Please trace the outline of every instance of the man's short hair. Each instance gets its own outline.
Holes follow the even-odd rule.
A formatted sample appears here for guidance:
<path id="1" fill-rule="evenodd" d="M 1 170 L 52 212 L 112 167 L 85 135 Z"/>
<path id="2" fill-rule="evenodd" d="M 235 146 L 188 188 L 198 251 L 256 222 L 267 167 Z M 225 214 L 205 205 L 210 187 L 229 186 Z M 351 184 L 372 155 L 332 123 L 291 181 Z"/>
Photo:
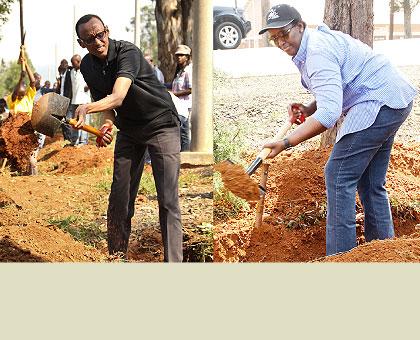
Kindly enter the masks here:
<path id="1" fill-rule="evenodd" d="M 76 33 L 78 37 L 79 38 L 80 38 L 79 31 L 78 33 L 79 26 L 88 22 L 93 18 L 95 18 L 99 20 L 103 25 L 104 27 L 105 25 L 101 18 L 98 16 L 94 14 L 88 14 L 83 16 L 77 21 L 77 22 L 75 26 Z"/>

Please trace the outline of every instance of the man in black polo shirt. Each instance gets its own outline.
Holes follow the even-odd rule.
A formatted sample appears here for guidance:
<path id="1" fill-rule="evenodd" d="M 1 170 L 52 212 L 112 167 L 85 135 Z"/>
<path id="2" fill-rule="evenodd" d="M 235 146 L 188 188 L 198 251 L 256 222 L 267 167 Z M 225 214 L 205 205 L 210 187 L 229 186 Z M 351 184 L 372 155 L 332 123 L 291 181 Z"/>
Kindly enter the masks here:
<path id="1" fill-rule="evenodd" d="M 87 49 L 89 53 L 83 59 L 80 68 L 84 78 L 91 91 L 94 102 L 79 106 L 76 112 L 79 127 L 83 124 L 85 115 L 94 112 L 103 112 L 105 121 L 101 129 L 106 135 L 98 144 L 106 145 L 109 141 L 109 133 L 114 121 L 114 109 L 116 113 L 115 124 L 119 130 L 117 135 L 114 154 L 114 171 L 107 216 L 108 246 L 110 254 L 122 253 L 126 256 L 135 202 L 144 164 L 144 153 L 147 146 L 151 156 L 153 173 L 155 180 L 159 205 L 159 217 L 164 247 L 164 262 L 182 262 L 182 232 L 178 194 L 178 180 L 180 164 L 180 138 L 178 114 L 170 96 L 166 89 L 157 79 L 152 68 L 135 45 L 129 42 L 110 39 L 108 29 L 97 15 L 86 15 L 77 20 L 76 29 L 80 46 Z"/>

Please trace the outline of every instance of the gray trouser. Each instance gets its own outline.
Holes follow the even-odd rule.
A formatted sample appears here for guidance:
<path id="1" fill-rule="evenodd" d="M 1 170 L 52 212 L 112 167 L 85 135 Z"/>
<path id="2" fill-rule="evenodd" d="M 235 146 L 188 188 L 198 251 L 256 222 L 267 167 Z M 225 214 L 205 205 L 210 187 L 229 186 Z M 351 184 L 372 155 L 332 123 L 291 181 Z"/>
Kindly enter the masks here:
<path id="1" fill-rule="evenodd" d="M 109 201 L 107 221 L 109 254 L 120 252 L 126 255 L 131 228 L 131 219 L 134 214 L 135 202 L 144 165 L 144 154 L 147 146 L 150 154 L 157 193 L 159 208 L 159 218 L 164 248 L 164 262 L 182 262 L 183 257 L 182 250 L 182 234 L 181 217 L 178 194 L 178 181 L 180 165 L 180 137 L 179 126 L 162 128 L 151 136 L 147 136 L 139 129 L 131 131 L 119 131 L 117 135 L 114 157 L 114 168 L 113 181 Z"/>

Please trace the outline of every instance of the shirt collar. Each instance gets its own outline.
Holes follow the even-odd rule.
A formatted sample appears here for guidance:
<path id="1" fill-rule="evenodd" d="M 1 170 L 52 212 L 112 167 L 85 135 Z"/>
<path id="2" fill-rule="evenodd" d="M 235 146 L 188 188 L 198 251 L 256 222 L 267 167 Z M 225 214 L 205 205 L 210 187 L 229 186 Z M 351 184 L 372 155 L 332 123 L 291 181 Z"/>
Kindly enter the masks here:
<path id="1" fill-rule="evenodd" d="M 301 41 L 299 49 L 297 53 L 292 59 L 293 62 L 298 66 L 304 62 L 306 58 L 307 47 L 309 34 L 309 29 L 307 28 L 305 28 Z"/>

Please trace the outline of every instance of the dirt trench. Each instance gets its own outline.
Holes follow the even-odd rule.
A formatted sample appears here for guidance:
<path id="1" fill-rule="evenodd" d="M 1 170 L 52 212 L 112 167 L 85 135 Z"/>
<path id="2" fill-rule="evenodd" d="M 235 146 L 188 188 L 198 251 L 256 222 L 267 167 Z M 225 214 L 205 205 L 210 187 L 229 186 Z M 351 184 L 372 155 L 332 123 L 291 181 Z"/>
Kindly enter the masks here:
<path id="1" fill-rule="evenodd" d="M 308 262 L 314 261 L 345 262 L 420 262 L 418 247 L 420 241 L 418 234 L 420 227 L 420 160 L 419 143 L 404 146 L 398 143 L 394 145 L 387 180 L 387 187 L 392 207 L 396 236 L 395 240 L 379 241 L 366 243 L 363 234 L 363 212 L 360 202 L 356 202 L 358 247 L 346 254 L 325 258 L 325 235 L 326 201 L 323 171 L 331 149 L 296 152 L 286 152 L 270 163 L 263 224 L 260 228 L 254 228 L 255 208 L 243 213 L 240 218 L 215 221 L 215 262 Z M 253 178 L 258 182 L 259 172 Z"/>

